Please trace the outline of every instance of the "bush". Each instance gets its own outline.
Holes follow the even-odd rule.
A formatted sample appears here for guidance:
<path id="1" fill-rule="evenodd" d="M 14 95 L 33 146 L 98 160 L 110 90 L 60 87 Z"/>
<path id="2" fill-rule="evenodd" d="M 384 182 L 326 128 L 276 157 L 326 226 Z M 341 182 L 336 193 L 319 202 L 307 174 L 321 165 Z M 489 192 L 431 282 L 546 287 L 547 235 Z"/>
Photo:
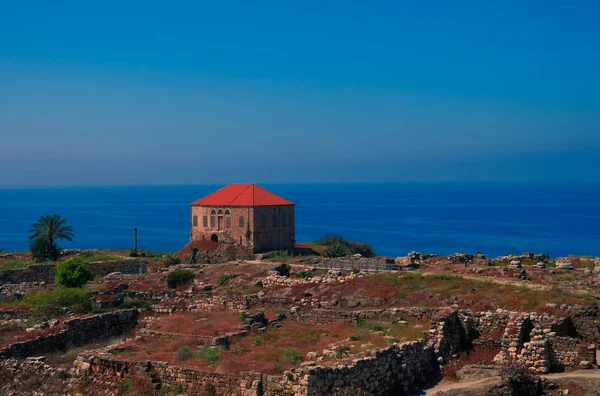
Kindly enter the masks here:
<path id="1" fill-rule="evenodd" d="M 126 392 L 130 391 L 133 387 L 133 383 L 131 379 L 126 379 L 121 382 L 119 387 L 122 392 Z"/>
<path id="2" fill-rule="evenodd" d="M 246 311 L 242 311 L 242 313 L 240 315 L 240 321 L 243 323 L 245 323 L 247 318 L 247 313 Z"/>
<path id="3" fill-rule="evenodd" d="M 305 279 L 312 278 L 313 274 L 311 271 L 299 271 L 295 273 L 295 276 L 299 278 Z"/>
<path id="4" fill-rule="evenodd" d="M 340 236 L 332 235 L 327 235 L 316 241 L 316 244 L 325 246 L 325 250 L 324 255 L 327 257 L 341 257 L 358 253 L 365 257 L 375 257 L 375 252 L 371 246 L 363 242 L 352 242 Z"/>
<path id="5" fill-rule="evenodd" d="M 218 347 L 212 347 L 208 348 L 200 349 L 197 354 L 199 358 L 204 360 L 210 364 L 216 363 L 220 359 L 221 353 L 221 349 Z"/>
<path id="6" fill-rule="evenodd" d="M 60 255 L 59 250 L 57 246 L 46 239 L 42 238 L 35 238 L 30 244 L 30 251 L 34 260 L 38 262 L 49 261 L 56 261 Z"/>
<path id="7" fill-rule="evenodd" d="M 181 263 L 181 259 L 176 255 L 172 254 L 173 255 L 169 255 L 165 256 L 164 261 L 164 266 L 167 267 L 173 266 Z"/>
<path id="8" fill-rule="evenodd" d="M 216 396 L 216 390 L 214 386 L 211 382 L 207 382 L 204 387 L 205 393 L 206 391 L 207 396 Z"/>
<path id="9" fill-rule="evenodd" d="M 224 285 L 228 280 L 236 278 L 239 275 L 235 274 L 221 274 L 219 278 L 219 285 Z"/>
<path id="10" fill-rule="evenodd" d="M 340 243 L 335 243 L 325 247 L 324 254 L 325 256 L 331 258 L 343 257 L 348 255 L 348 251 L 346 246 Z"/>
<path id="11" fill-rule="evenodd" d="M 186 270 L 177 270 L 169 273 L 167 277 L 167 284 L 169 288 L 176 288 L 181 285 L 183 285 L 195 279 L 195 275 L 192 271 Z"/>
<path id="12" fill-rule="evenodd" d="M 336 351 L 336 357 L 339 359 L 343 358 L 345 356 L 350 354 L 351 350 L 351 349 L 350 345 L 345 344 L 340 346 L 339 346 Z"/>
<path id="13" fill-rule="evenodd" d="M 177 352 L 176 356 L 176 360 L 179 361 L 185 361 L 190 359 L 193 357 L 193 353 L 190 347 L 186 345 L 185 345 Z"/>
<path id="14" fill-rule="evenodd" d="M 93 273 L 86 266 L 82 258 L 74 258 L 58 263 L 57 268 L 56 280 L 55 281 L 58 286 L 73 288 L 77 288 L 81 287 L 90 280 L 93 279 Z"/>
<path id="15" fill-rule="evenodd" d="M 528 369 L 523 362 L 518 361 L 509 361 L 502 366 L 499 373 L 502 379 L 507 382 L 508 385 L 515 394 L 529 394 L 530 391 L 535 388 L 539 378 Z"/>
<path id="16" fill-rule="evenodd" d="M 297 349 L 295 348 L 285 348 L 283 351 L 284 359 L 291 362 L 295 363 L 300 361 L 301 357 Z"/>
<path id="17" fill-rule="evenodd" d="M 264 343 L 264 341 L 262 337 L 260 336 L 254 336 L 253 341 L 253 345 L 258 346 L 263 345 Z"/>
<path id="18" fill-rule="evenodd" d="M 84 289 L 72 288 L 60 288 L 53 291 L 44 291 L 27 297 L 26 300 L 30 305 L 32 314 L 36 317 L 41 318 L 49 318 L 58 316 L 63 308 L 78 313 L 85 313 L 92 309 L 92 303 L 88 294 Z"/>

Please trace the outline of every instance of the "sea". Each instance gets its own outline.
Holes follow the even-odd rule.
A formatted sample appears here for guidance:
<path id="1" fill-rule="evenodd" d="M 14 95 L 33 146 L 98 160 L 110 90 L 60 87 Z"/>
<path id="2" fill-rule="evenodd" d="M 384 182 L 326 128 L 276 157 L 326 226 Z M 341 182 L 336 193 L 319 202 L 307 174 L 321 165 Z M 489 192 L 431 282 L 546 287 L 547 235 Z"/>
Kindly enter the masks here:
<path id="1" fill-rule="evenodd" d="M 480 253 L 493 257 L 526 252 L 548 253 L 553 257 L 571 254 L 600 255 L 600 184 L 518 183 L 380 183 L 336 184 L 266 184 L 262 186 L 296 203 L 296 240 L 300 242 L 313 241 L 327 234 L 340 235 L 351 240 L 363 241 L 373 246 L 377 254 L 396 257 L 415 251 L 445 255 L 457 252 Z M 58 213 L 74 228 L 75 240 L 59 242 L 62 248 L 108 248 L 129 249 L 133 248 L 133 227 L 138 229 L 138 242 L 141 249 L 163 252 L 176 251 L 189 241 L 190 217 L 190 203 L 218 189 L 222 185 L 169 185 L 155 186 L 66 187 L 56 188 L 0 188 L 0 249 L 7 251 L 27 250 L 30 226 L 43 214 Z"/>

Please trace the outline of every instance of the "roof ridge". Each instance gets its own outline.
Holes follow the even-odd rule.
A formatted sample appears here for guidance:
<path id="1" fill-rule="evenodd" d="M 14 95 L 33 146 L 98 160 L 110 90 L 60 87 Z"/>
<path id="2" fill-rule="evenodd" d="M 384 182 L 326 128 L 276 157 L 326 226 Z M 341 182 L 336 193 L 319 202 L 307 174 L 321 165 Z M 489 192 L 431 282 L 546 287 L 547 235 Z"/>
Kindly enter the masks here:
<path id="1" fill-rule="evenodd" d="M 237 195 L 230 201 L 230 205 L 231 204 L 243 194 L 245 193 L 250 186 L 248 185 L 246 185 L 246 188 L 245 188 Z M 240 185 L 245 185 L 242 183 L 240 183 Z M 227 186 L 231 186 L 231 183 L 230 185 Z"/>

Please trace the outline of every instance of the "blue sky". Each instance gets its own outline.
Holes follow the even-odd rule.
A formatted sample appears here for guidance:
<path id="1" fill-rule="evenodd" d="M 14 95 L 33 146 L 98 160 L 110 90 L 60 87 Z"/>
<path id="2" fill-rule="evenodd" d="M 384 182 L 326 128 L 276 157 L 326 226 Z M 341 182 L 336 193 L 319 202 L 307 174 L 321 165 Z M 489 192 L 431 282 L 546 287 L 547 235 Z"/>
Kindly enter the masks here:
<path id="1" fill-rule="evenodd" d="M 205 2 L 106 1 L 98 3 L 67 1 L 0 1 L 0 186 L 41 185 L 329 182 L 518 180 L 531 181 L 600 181 L 600 3 L 596 1 L 506 1 L 493 3 L 480 1 L 378 2 L 321 1 Z"/>

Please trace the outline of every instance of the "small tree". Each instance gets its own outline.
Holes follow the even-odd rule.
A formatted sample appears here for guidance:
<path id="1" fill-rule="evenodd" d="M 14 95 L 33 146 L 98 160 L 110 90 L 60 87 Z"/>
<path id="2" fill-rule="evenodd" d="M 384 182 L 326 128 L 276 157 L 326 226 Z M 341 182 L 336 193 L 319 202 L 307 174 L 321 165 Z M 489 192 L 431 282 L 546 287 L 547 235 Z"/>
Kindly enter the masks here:
<path id="1" fill-rule="evenodd" d="M 73 230 L 71 226 L 67 225 L 65 219 L 61 219 L 60 215 L 54 214 L 47 214 L 49 215 L 42 216 L 32 225 L 31 234 L 28 240 L 33 240 L 32 247 L 32 254 L 34 254 L 33 248 L 40 249 L 37 251 L 44 251 L 43 246 L 49 257 L 43 257 L 42 260 L 49 259 L 53 261 L 57 260 L 59 256 L 58 248 L 55 243 L 56 239 L 72 241 L 73 239 Z M 34 242 L 38 240 L 44 240 L 48 243 L 44 245 L 40 242 Z"/>
<path id="2" fill-rule="evenodd" d="M 74 258 L 58 263 L 57 268 L 56 280 L 55 281 L 58 286 L 76 288 L 81 287 L 90 280 L 93 279 L 93 274 L 90 269 L 87 268 L 83 260 L 79 258 Z"/>

